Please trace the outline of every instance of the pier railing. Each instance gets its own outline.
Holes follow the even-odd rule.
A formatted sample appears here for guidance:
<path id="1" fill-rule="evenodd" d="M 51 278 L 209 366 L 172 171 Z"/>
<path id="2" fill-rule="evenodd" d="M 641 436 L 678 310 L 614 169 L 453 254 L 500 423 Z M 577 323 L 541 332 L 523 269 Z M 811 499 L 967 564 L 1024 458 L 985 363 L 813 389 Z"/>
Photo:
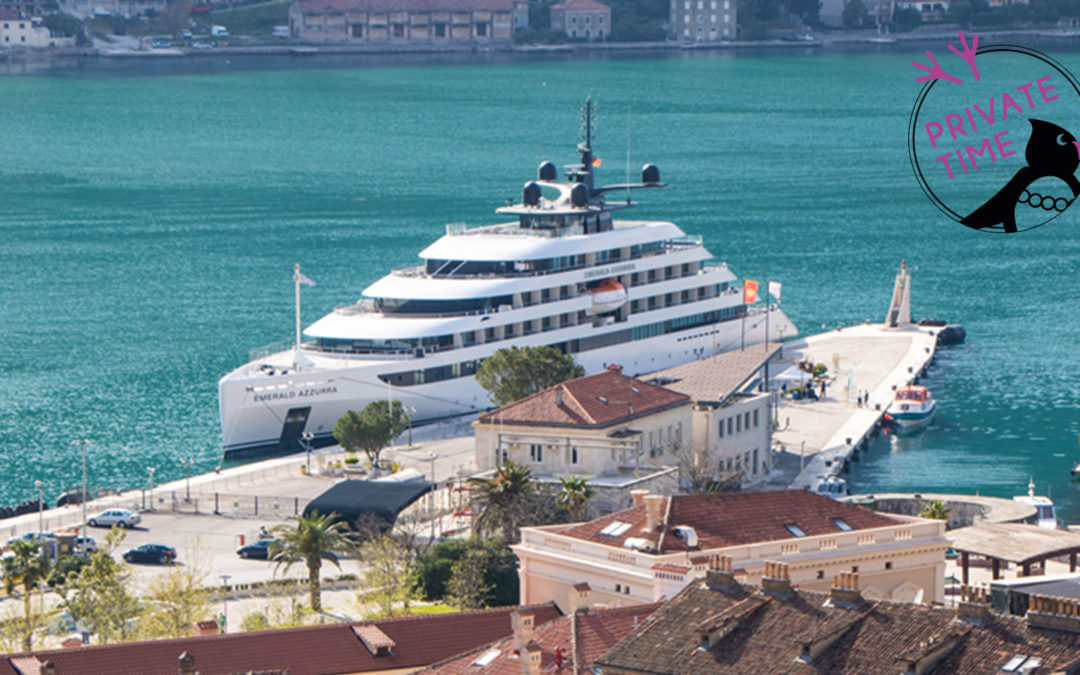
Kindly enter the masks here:
<path id="1" fill-rule="evenodd" d="M 194 492 L 189 495 L 183 490 L 158 493 L 155 496 L 154 510 L 167 510 L 175 513 L 198 514 L 209 514 L 233 517 L 256 517 L 266 519 L 278 518 L 283 519 L 300 515 L 311 500 L 307 498 L 263 495 L 237 494 L 217 492 L 210 493 Z"/>

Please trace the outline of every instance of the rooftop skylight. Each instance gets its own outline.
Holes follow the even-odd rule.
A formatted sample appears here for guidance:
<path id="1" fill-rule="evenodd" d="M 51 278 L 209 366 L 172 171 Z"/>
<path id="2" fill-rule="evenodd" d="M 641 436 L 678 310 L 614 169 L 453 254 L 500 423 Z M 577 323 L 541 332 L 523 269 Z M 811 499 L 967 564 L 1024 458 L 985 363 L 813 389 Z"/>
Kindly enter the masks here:
<path id="1" fill-rule="evenodd" d="M 598 533 L 602 535 L 615 537 L 619 536 L 632 526 L 630 525 L 632 524 L 616 520 L 610 523 Z"/>
<path id="2" fill-rule="evenodd" d="M 798 525 L 794 524 L 788 524 L 784 526 L 787 531 L 796 537 L 805 537 L 807 536 L 806 532 L 801 529 Z"/>
<path id="3" fill-rule="evenodd" d="M 1001 669 L 998 673 L 1022 674 L 1024 675 L 1035 672 L 1041 666 L 1042 662 L 1041 658 L 1017 654 L 1013 656 Z"/>
<path id="4" fill-rule="evenodd" d="M 500 655 L 500 649 L 490 649 L 475 660 L 473 661 L 472 665 L 482 667 L 489 665 Z"/>
<path id="5" fill-rule="evenodd" d="M 838 517 L 832 519 L 833 524 L 840 529 L 844 531 L 849 531 L 853 530 L 853 527 L 843 519 Z"/>

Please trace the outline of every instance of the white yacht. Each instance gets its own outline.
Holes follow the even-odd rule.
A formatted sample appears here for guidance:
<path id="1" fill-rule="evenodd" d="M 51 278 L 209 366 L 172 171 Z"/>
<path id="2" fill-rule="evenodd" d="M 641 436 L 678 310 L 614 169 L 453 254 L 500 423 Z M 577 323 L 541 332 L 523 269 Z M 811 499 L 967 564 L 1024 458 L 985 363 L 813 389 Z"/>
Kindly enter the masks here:
<path id="1" fill-rule="evenodd" d="M 559 181 L 554 163 L 542 162 L 536 179 L 525 183 L 521 202 L 495 211 L 514 220 L 484 227 L 447 226 L 446 234 L 420 252 L 421 266 L 393 271 L 365 289 L 357 304 L 336 309 L 300 332 L 298 319 L 296 344 L 281 351 L 265 350 L 220 380 L 219 391 L 224 450 L 227 457 L 294 452 L 333 443 L 332 431 L 339 416 L 383 398 L 401 401 L 417 424 L 490 408 L 489 398 L 473 377 L 481 361 L 502 347 L 551 345 L 572 356 L 590 374 L 618 362 L 628 374 L 643 374 L 763 341 L 796 336 L 796 328 L 775 304 L 768 309 L 748 308 L 735 275 L 723 264 L 706 264 L 713 257 L 698 237 L 688 236 L 670 221 L 616 220 L 612 215 L 635 205 L 629 198 L 631 190 L 663 187 L 657 167 L 644 165 L 639 183 L 595 186 L 591 146 L 591 106 L 587 101 L 579 162 L 566 167 L 566 180 Z"/>

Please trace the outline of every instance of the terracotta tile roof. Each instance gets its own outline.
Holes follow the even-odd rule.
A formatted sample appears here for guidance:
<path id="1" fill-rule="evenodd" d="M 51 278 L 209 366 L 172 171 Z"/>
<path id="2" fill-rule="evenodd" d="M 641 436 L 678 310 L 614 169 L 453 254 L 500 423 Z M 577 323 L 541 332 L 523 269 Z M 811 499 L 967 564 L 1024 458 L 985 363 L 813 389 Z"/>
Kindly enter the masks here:
<path id="1" fill-rule="evenodd" d="M 478 422 L 484 424 L 510 423 L 543 426 L 599 428 L 620 424 L 654 413 L 692 403 L 688 396 L 623 375 L 620 366 L 614 365 L 600 373 L 571 380 L 549 388 L 479 417 Z"/>
<path id="2" fill-rule="evenodd" d="M 826 603 L 828 593 L 798 591 L 782 599 L 742 587 L 730 592 L 709 589 L 703 584 L 692 584 L 666 603 L 596 662 L 599 667 L 629 673 L 693 675 L 701 674 L 824 673 L 839 675 L 894 675 L 909 671 L 911 663 L 930 656 L 946 645 L 953 645 L 944 658 L 921 673 L 959 675 L 997 673 L 1014 655 L 1023 654 L 1044 659 L 1038 673 L 1062 672 L 1080 659 L 1080 635 L 1029 628 L 1022 618 L 992 614 L 979 626 L 956 620 L 954 611 L 921 605 L 876 602 L 845 608 Z M 807 645 L 817 643 L 823 650 L 805 664 L 799 660 Z M 711 647 L 702 649 L 702 634 L 712 634 Z"/>
<path id="3" fill-rule="evenodd" d="M 14 20 L 18 19 L 18 15 L 16 12 L 9 10 L 0 10 L 0 20 Z"/>
<path id="4" fill-rule="evenodd" d="M 492 11 L 509 12 L 514 10 L 513 0 L 299 0 L 298 4 L 303 13 L 356 13 L 373 12 L 377 13 L 392 12 L 449 12 Z"/>
<path id="5" fill-rule="evenodd" d="M 577 645 L 578 672 L 586 672 L 598 658 L 624 637 L 638 624 L 660 607 L 660 602 L 621 608 L 595 610 L 559 619 L 535 628 L 531 642 L 542 650 L 541 672 L 568 673 L 574 672 L 572 659 L 574 642 Z M 511 637 L 472 650 L 432 666 L 420 672 L 442 675 L 468 674 L 487 675 L 520 675 L 523 666 L 513 649 L 513 638 Z M 499 652 L 485 666 L 475 665 L 476 661 L 493 650 Z M 556 649 L 562 653 L 562 670 L 556 667 L 557 660 Z M 574 640 L 571 633 L 576 630 Z"/>
<path id="6" fill-rule="evenodd" d="M 706 550 L 760 542 L 792 539 L 796 537 L 784 526 L 795 525 L 809 536 L 846 532 L 833 519 L 841 519 L 853 530 L 867 529 L 897 525 L 897 520 L 862 507 L 800 490 L 782 491 L 744 491 L 718 494 L 680 495 L 665 498 L 663 524 L 653 532 L 645 532 L 646 506 L 634 507 L 587 522 L 551 530 L 560 534 L 619 547 L 627 537 L 638 537 L 650 540 L 658 553 L 694 550 Z M 698 537 L 698 547 L 691 549 L 673 532 L 676 525 L 693 527 Z M 616 520 L 631 526 L 614 537 L 599 533 Z"/>
<path id="7" fill-rule="evenodd" d="M 328 675 L 421 667 L 512 634 L 510 615 L 521 607 L 503 608 L 437 615 L 422 615 L 358 623 L 350 623 L 104 645 L 16 654 L 0 655 L 0 675 L 20 675 L 11 665 L 30 656 L 38 661 L 52 660 L 59 675 L 117 675 L 131 673 L 142 675 L 173 675 L 177 673 L 179 655 L 186 650 L 195 658 L 195 669 L 204 675 L 223 675 L 242 672 L 287 670 L 292 675 Z M 376 657 L 363 645 L 353 628 L 373 625 L 395 645 L 391 655 Z M 553 603 L 530 606 L 538 625 L 562 616 Z"/>
<path id="8" fill-rule="evenodd" d="M 745 386 L 756 376 L 758 372 L 780 349 L 780 345 L 770 345 L 768 350 L 758 345 L 745 350 L 732 351 L 648 374 L 641 379 L 690 396 L 694 401 L 720 403 Z"/>
<path id="9" fill-rule="evenodd" d="M 562 10 L 580 10 L 603 11 L 610 11 L 610 6 L 606 5 L 595 0 L 565 0 L 565 1 L 552 6 L 551 9 Z"/>

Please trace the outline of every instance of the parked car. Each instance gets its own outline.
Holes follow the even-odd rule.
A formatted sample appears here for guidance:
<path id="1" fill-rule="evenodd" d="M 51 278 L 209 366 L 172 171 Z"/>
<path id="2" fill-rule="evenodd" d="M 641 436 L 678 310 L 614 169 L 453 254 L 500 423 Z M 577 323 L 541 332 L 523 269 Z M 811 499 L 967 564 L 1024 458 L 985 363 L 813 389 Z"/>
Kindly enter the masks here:
<path id="1" fill-rule="evenodd" d="M 276 540 L 269 537 L 265 539 L 260 539 L 252 543 L 238 548 L 236 552 L 239 557 L 246 559 L 261 559 L 266 560 L 269 556 L 269 545 Z"/>
<path id="2" fill-rule="evenodd" d="M 185 40 L 189 40 L 193 39 L 193 35 L 190 30 L 184 29 L 179 32 L 179 37 Z"/>
<path id="3" fill-rule="evenodd" d="M 30 531 L 14 537 L 9 538 L 6 542 L 6 546 L 10 547 L 15 541 L 31 541 L 38 542 L 55 537 L 54 533 L 42 532 L 36 532 Z"/>
<path id="4" fill-rule="evenodd" d="M 152 42 L 152 49 L 167 49 L 172 47 L 171 41 L 165 40 L 160 40 Z"/>
<path id="5" fill-rule="evenodd" d="M 155 544 L 143 544 L 143 545 L 130 549 L 123 554 L 124 560 L 130 563 L 155 563 L 163 565 L 174 562 L 177 554 L 174 548 L 165 545 Z"/>
<path id="6" fill-rule="evenodd" d="M 89 537 L 76 536 L 73 543 L 76 551 L 78 552 L 93 553 L 98 550 L 98 546 L 96 542 L 93 538 Z"/>
<path id="7" fill-rule="evenodd" d="M 130 528 L 141 522 L 141 516 L 131 511 L 122 509 L 110 509 L 94 515 L 88 519 L 87 524 L 93 527 L 107 527 L 118 526 L 122 528 Z"/>

